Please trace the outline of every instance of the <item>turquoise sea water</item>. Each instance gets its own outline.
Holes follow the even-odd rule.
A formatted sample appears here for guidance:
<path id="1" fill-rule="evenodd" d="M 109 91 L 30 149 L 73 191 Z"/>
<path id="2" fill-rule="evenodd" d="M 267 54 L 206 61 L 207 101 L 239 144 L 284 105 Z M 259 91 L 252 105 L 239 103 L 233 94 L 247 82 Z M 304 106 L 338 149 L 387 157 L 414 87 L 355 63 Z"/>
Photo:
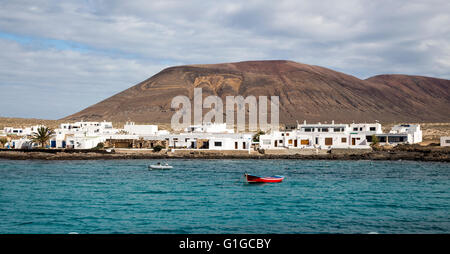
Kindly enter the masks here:
<path id="1" fill-rule="evenodd" d="M 150 160 L 109 160 L 87 161 L 18 161 L 0 160 L 0 233 L 158 233 L 398 233 L 450 233 L 450 163 L 440 163 L 401 161 L 395 162 L 371 161 L 314 161 L 292 160 L 168 160 L 175 169 L 160 171 L 149 171 L 146 166 L 157 162 Z M 285 175 L 285 182 L 257 185 L 245 184 L 243 176 L 245 172 L 261 175 Z"/>

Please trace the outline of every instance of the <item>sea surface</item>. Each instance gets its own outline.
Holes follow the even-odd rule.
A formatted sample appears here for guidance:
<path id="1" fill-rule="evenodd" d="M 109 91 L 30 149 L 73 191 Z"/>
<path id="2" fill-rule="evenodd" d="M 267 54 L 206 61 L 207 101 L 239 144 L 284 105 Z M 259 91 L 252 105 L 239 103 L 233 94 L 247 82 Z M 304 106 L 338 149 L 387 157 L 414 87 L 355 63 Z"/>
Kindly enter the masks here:
<path id="1" fill-rule="evenodd" d="M 81 234 L 104 233 L 149 233 L 153 234 L 168 233 L 360 233 L 450 233 L 450 163 L 400 161 L 336 161 L 292 160 L 191 160 L 167 160 L 175 169 L 160 171 L 149 171 L 147 166 L 158 162 L 153 160 L 40 161 L 22 161 L 0 160 L 0 233 L 31 233 L 64 234 L 76 232 Z M 245 184 L 243 174 L 247 172 L 262 176 L 281 175 L 286 177 L 282 183 L 258 184 Z"/>

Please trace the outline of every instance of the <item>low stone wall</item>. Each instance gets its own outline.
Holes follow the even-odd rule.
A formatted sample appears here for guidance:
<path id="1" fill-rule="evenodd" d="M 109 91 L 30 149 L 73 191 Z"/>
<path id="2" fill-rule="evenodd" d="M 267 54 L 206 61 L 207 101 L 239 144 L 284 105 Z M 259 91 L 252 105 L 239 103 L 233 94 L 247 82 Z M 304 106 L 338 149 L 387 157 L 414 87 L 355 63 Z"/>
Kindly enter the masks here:
<path id="1" fill-rule="evenodd" d="M 269 155 L 312 155 L 327 154 L 328 152 L 328 150 L 318 149 L 265 149 L 264 152 L 264 154 Z"/>
<path id="2" fill-rule="evenodd" d="M 369 153 L 373 151 L 372 149 L 348 149 L 334 148 L 336 149 L 331 149 L 330 152 L 332 154 L 348 154 L 346 155 L 353 154 L 365 154 Z"/>
<path id="3" fill-rule="evenodd" d="M 123 148 L 115 148 L 114 151 L 114 153 L 119 154 L 154 154 L 156 153 L 152 150 L 154 149 L 135 149 L 129 148 L 131 149 Z"/>
<path id="4" fill-rule="evenodd" d="M 223 156 L 230 155 L 249 155 L 249 154 L 248 150 L 225 150 L 221 151 L 217 150 L 209 150 L 191 149 L 189 149 L 184 150 L 179 150 L 169 151 L 168 154 L 179 155 L 225 155 Z M 253 154 L 258 153 L 254 151 L 250 154 Z"/>
<path id="5" fill-rule="evenodd" d="M 34 149 L 0 149 L 0 152 L 6 152 L 11 153 L 15 152 L 28 153 L 43 153 L 47 154 L 66 153 L 72 154 L 77 153 L 91 153 L 106 154 L 111 153 L 106 150 L 100 149 L 45 149 L 38 148 Z"/>
<path id="6" fill-rule="evenodd" d="M 426 149 L 422 150 L 418 149 L 398 149 L 371 151 L 360 149 L 344 149 L 320 150 L 316 155 L 315 150 L 296 150 L 292 149 L 264 151 L 264 154 L 254 151 L 249 154 L 248 151 L 241 150 L 225 151 L 199 150 L 175 150 L 175 152 L 164 150 L 158 152 L 148 149 L 116 149 L 114 153 L 109 153 L 103 150 L 68 150 L 54 149 L 32 150 L 21 151 L 0 149 L 0 159 L 27 160 L 81 160 L 104 159 L 209 159 L 288 159 L 311 160 L 405 160 L 428 161 L 450 162 L 450 149 Z"/>

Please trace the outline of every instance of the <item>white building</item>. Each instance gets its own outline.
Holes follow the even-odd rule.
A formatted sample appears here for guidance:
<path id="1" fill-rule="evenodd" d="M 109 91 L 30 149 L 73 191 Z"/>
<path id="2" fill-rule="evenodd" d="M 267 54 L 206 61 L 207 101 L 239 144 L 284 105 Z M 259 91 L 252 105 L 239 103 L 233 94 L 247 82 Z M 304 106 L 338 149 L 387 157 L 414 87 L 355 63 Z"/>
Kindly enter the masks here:
<path id="1" fill-rule="evenodd" d="M 21 128 L 7 127 L 5 127 L 4 130 L 3 130 L 6 135 L 16 135 L 20 136 L 25 135 L 24 132 L 25 131 Z"/>
<path id="2" fill-rule="evenodd" d="M 399 125 L 396 125 L 392 127 L 389 133 L 392 134 L 408 134 L 407 138 L 407 142 L 413 144 L 422 142 L 422 131 L 420 127 L 420 125 L 408 124 L 403 124 Z"/>
<path id="3" fill-rule="evenodd" d="M 368 134 L 379 134 L 383 133 L 381 124 L 377 123 L 369 123 L 357 124 L 353 123 L 349 125 L 349 131 L 354 132 Z"/>
<path id="4" fill-rule="evenodd" d="M 440 146 L 450 146 L 450 136 L 444 136 L 446 137 L 441 137 L 440 140 Z"/>
<path id="5" fill-rule="evenodd" d="M 260 136 L 260 147 L 264 149 L 300 149 L 317 148 L 321 149 L 340 148 L 369 148 L 372 141 L 372 137 L 375 135 L 381 144 L 417 143 L 422 141 L 422 133 L 419 125 L 404 125 L 394 126 L 390 133 L 383 134 L 381 124 L 377 123 L 369 123 L 335 124 L 333 120 L 331 124 L 324 124 L 320 123 L 314 124 L 298 124 L 297 130 L 283 131 L 275 131 L 269 134 Z"/>
<path id="6" fill-rule="evenodd" d="M 44 128 L 47 126 L 41 125 L 37 125 L 33 126 L 24 128 L 24 135 L 34 135 L 32 134 L 37 133 L 39 128 Z"/>
<path id="7" fill-rule="evenodd" d="M 381 145 L 386 145 L 409 144 L 413 144 L 422 142 L 422 133 L 420 125 L 407 124 L 402 124 L 400 125 L 396 125 L 392 127 L 389 133 L 379 133 L 375 134 L 378 140 Z M 369 135 L 365 137 L 369 143 L 372 143 L 373 136 Z"/>
<path id="8" fill-rule="evenodd" d="M 67 137 L 66 141 L 65 139 L 67 149 L 68 148 L 79 149 L 90 149 L 94 148 L 100 143 L 102 143 L 106 141 L 106 137 L 101 136 L 95 137 L 97 136 L 88 136 L 78 135 L 78 134 L 73 136 Z"/>
<path id="9" fill-rule="evenodd" d="M 106 138 L 112 135 L 115 135 L 119 130 L 113 128 L 112 123 L 104 121 L 102 122 L 82 122 L 68 123 L 64 123 L 59 126 L 61 127 L 55 130 L 55 134 L 50 142 L 52 148 L 63 148 L 88 149 L 96 147 L 100 142 L 105 142 Z"/>
<path id="10" fill-rule="evenodd" d="M 155 135 L 158 131 L 158 126 L 156 125 L 135 125 L 135 123 L 133 122 L 127 122 L 124 126 L 124 132 L 125 130 L 128 134 L 135 135 Z"/>
<path id="11" fill-rule="evenodd" d="M 3 132 L 5 135 L 9 135 L 26 136 L 31 135 L 36 132 L 37 132 L 38 128 L 42 127 L 46 127 L 43 125 L 36 125 L 34 126 L 23 128 L 5 127 L 3 131 Z"/>
<path id="12" fill-rule="evenodd" d="M 21 138 L 19 139 L 14 139 L 7 143 L 5 147 L 13 149 L 30 149 L 38 146 L 38 144 L 34 144 L 30 139 L 25 138 Z"/>
<path id="13" fill-rule="evenodd" d="M 205 123 L 202 125 L 192 125 L 185 129 L 184 131 L 188 133 L 234 133 L 234 129 L 228 129 L 225 122 L 220 124 L 218 123 Z"/>
<path id="14" fill-rule="evenodd" d="M 113 134 L 118 131 L 117 130 L 113 128 L 113 126 L 111 122 L 105 122 L 107 121 L 99 122 L 86 122 L 80 121 L 82 122 L 69 123 L 65 123 L 61 124 L 59 129 L 56 129 L 61 132 L 73 134 L 78 133 L 86 133 L 86 132 L 95 134 L 96 133 L 104 133 Z"/>
<path id="15" fill-rule="evenodd" d="M 260 136 L 260 147 L 264 149 L 281 149 L 285 148 L 292 149 L 313 149 L 317 148 L 321 149 L 338 148 L 369 148 L 369 144 L 366 140 L 366 135 L 374 133 L 381 132 L 381 125 L 377 123 L 373 124 L 354 124 L 350 125 L 346 124 L 335 124 L 334 121 L 330 124 L 324 124 L 320 123 L 314 124 L 306 124 L 306 121 L 302 124 L 298 124 L 297 130 L 287 131 L 276 131 L 269 134 L 263 135 Z"/>
<path id="16" fill-rule="evenodd" d="M 201 133 L 181 133 L 179 134 L 158 135 L 152 136 L 145 136 L 144 139 L 147 140 L 164 140 L 168 141 L 169 148 L 178 149 L 197 149 L 220 150 L 247 150 L 251 148 L 253 134 L 247 133 Z"/>

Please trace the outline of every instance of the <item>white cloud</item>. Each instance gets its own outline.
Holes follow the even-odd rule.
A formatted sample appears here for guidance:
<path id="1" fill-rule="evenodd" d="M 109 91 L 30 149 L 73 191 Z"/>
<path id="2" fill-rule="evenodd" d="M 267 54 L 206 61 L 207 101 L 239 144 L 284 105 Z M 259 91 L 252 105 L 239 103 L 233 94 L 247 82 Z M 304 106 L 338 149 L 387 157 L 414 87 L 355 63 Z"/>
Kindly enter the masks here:
<path id="1" fill-rule="evenodd" d="M 450 79 L 450 3 L 444 0 L 422 1 L 367 1 L 297 1 L 293 0 L 273 1 L 172 1 L 147 1 L 143 0 L 129 1 L 24 1 L 3 1 L 0 13 L 0 88 L 8 87 L 9 94 L 16 95 L 22 91 L 20 87 L 48 87 L 59 99 L 66 92 L 80 95 L 72 106 L 60 109 L 48 117 L 60 117 L 74 112 L 147 78 L 165 66 L 198 63 L 210 63 L 265 59 L 285 59 L 324 66 L 363 78 L 378 74 L 400 72 L 406 74 L 426 75 Z M 8 104 L 0 104 L 0 116 L 12 112 L 19 115 L 32 114 L 30 110 L 24 108 L 14 111 L 8 106 L 13 99 L 8 99 Z"/>
<path id="2" fill-rule="evenodd" d="M 0 103 L 0 114 L 4 116 L 49 117 L 59 118 L 80 110 L 127 88 L 147 78 L 167 66 L 148 63 L 144 64 L 131 59 L 113 58 L 108 56 L 82 53 L 69 50 L 41 49 L 27 48 L 15 42 L 0 39 L 0 78 L 0 89 L 2 96 Z"/>

